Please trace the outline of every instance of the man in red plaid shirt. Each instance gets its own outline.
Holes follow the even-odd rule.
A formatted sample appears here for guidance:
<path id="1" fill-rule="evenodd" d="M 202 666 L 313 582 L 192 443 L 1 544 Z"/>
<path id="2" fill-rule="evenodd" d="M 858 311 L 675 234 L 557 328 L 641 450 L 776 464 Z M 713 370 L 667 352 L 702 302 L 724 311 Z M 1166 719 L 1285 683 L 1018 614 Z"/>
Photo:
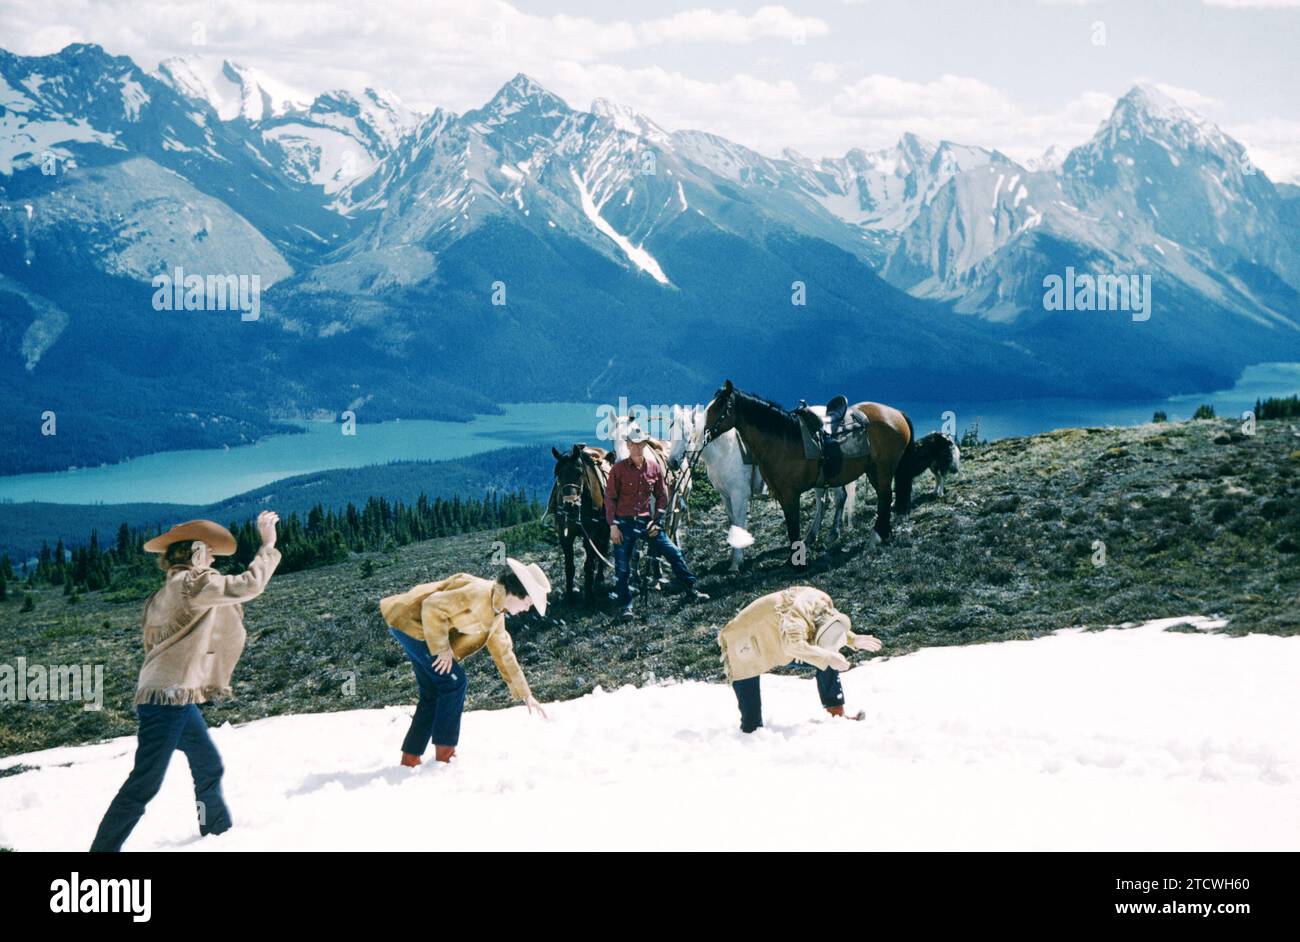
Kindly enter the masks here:
<path id="1" fill-rule="evenodd" d="M 624 617 L 632 616 L 632 598 L 629 584 L 631 559 L 637 540 L 643 537 L 669 562 L 676 578 L 689 600 L 704 601 L 710 597 L 695 588 L 696 578 L 687 566 L 680 550 L 661 529 L 662 519 L 669 503 L 662 468 L 645 458 L 646 432 L 634 426 L 628 433 L 629 457 L 616 463 L 610 473 L 605 494 L 605 509 L 615 550 L 616 592 Z"/>

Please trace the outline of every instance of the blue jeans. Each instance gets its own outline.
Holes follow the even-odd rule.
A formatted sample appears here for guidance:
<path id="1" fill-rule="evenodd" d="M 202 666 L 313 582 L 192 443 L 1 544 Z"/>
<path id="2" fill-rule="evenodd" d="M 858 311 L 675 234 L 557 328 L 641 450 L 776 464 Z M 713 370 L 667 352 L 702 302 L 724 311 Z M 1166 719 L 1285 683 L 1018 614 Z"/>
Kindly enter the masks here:
<path id="1" fill-rule="evenodd" d="M 652 538 L 647 532 L 649 523 L 648 518 L 618 517 L 615 522 L 622 534 L 622 542 L 614 546 L 615 555 L 616 591 L 618 602 L 625 608 L 630 608 L 632 600 L 629 582 L 632 556 L 637 540 L 643 538 L 649 540 L 651 548 L 668 561 L 677 581 L 688 591 L 695 586 L 696 578 L 686 565 L 683 555 L 678 547 L 672 543 L 661 528 Z"/>
<path id="2" fill-rule="evenodd" d="M 736 695 L 741 714 L 741 730 L 746 733 L 750 733 L 763 725 L 761 707 L 760 676 L 738 681 L 734 681 L 732 685 Z M 816 683 L 822 705 L 827 708 L 843 705 L 844 699 L 839 672 L 832 668 L 816 671 Z"/>
<path id="3" fill-rule="evenodd" d="M 139 727 L 134 767 L 105 813 L 90 849 L 94 852 L 118 852 L 146 810 L 146 805 L 159 791 L 174 750 L 180 749 L 188 760 L 193 778 L 201 835 L 218 834 L 230 829 L 232 822 L 220 788 L 223 770 L 221 759 L 209 735 L 207 725 L 197 705 L 180 706 L 143 704 L 137 707 Z"/>
<path id="4" fill-rule="evenodd" d="M 435 745 L 454 746 L 458 744 L 461 720 L 467 688 L 467 675 L 462 663 L 455 660 L 447 674 L 439 674 L 433 668 L 433 657 L 426 643 L 391 627 L 389 632 L 398 640 L 413 665 L 419 692 L 419 699 L 409 729 L 402 746 L 403 753 L 419 756 L 424 754 L 432 738 Z"/>

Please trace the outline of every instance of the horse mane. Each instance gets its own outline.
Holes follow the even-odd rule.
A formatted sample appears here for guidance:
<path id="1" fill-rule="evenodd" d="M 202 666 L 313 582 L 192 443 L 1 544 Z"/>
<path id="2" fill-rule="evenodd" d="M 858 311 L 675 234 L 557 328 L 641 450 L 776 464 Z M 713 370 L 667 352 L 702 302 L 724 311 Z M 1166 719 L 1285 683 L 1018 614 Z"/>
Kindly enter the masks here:
<path id="1" fill-rule="evenodd" d="M 733 388 L 738 413 L 744 405 L 747 419 L 760 430 L 776 435 L 800 437 L 800 419 L 794 413 L 775 402 L 752 393 Z"/>

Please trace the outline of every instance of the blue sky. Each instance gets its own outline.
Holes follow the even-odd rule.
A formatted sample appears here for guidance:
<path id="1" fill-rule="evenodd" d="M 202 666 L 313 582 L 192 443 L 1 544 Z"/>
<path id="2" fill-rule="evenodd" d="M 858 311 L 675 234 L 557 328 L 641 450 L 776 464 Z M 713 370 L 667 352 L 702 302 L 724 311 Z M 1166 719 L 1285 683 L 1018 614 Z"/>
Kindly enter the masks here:
<path id="1" fill-rule="evenodd" d="M 335 86 L 390 88 L 416 108 L 464 110 L 482 103 L 511 75 L 523 70 L 579 108 L 602 95 L 643 112 L 670 130 L 687 127 L 708 129 L 773 155 L 789 146 L 813 158 L 892 144 L 903 131 L 999 148 L 1016 158 L 1030 158 L 1053 144 L 1067 148 L 1087 139 L 1120 95 L 1138 81 L 1150 81 L 1247 144 L 1255 162 L 1275 179 L 1300 180 L 1300 104 L 1294 66 L 1300 31 L 1300 0 L 823 0 L 782 4 L 696 1 L 622 5 L 578 0 L 509 3 L 492 0 L 398 0 L 372 5 L 331 0 L 280 0 L 276 2 L 0 0 L 4 47 L 25 54 L 49 53 L 72 41 L 96 42 L 151 69 L 163 57 L 194 54 L 240 61 L 309 95 Z"/>

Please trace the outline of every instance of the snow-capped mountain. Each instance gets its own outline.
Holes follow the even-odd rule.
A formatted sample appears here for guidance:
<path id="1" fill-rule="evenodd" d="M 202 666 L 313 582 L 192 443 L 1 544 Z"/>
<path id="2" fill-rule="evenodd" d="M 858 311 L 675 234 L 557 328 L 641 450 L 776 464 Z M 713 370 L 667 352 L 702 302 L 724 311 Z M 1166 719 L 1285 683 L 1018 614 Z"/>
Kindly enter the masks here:
<path id="1" fill-rule="evenodd" d="M 1123 97 L 1093 138 L 1071 151 L 1059 168 L 1034 172 L 1005 160 L 998 165 L 954 175 L 901 233 L 899 243 L 883 269 L 888 280 L 913 294 L 954 302 L 958 310 L 1014 321 L 1042 300 L 1042 274 L 1063 258 L 1097 273 L 1145 273 L 1174 290 L 1200 294 L 1211 303 L 1288 331 L 1300 329 L 1295 290 L 1300 286 L 1300 256 L 1294 240 L 1294 225 L 1275 186 L 1251 165 L 1240 144 L 1152 87 L 1138 86 Z M 1043 246 L 1055 246 L 1047 259 Z"/>
<path id="2" fill-rule="evenodd" d="M 232 412 L 292 414 L 366 400 L 376 418 L 492 400 L 597 396 L 670 386 L 681 400 L 706 394 L 728 373 L 778 398 L 812 398 L 860 384 L 878 398 L 959 395 L 978 383 L 988 394 L 1070 393 L 1086 381 L 1099 396 L 1185 391 L 1232 379 L 1249 362 L 1300 356 L 1300 203 L 1249 164 L 1239 143 L 1153 89 L 1140 86 L 1124 96 L 1090 141 L 1028 167 L 987 149 L 905 135 L 892 148 L 813 160 L 792 150 L 772 158 L 703 130 L 667 131 L 649 117 L 605 99 L 577 109 L 526 75 L 515 76 L 479 109 L 421 115 L 389 93 L 336 91 L 309 98 L 234 62 L 170 59 L 152 75 L 96 46 L 73 45 L 50 57 L 0 56 L 0 294 L 10 295 L 0 347 L 34 397 L 46 370 L 58 370 L 69 394 L 91 378 L 73 364 L 91 344 L 114 352 L 104 377 L 144 375 L 141 348 L 155 343 L 158 322 L 150 310 L 108 339 L 98 312 L 137 304 L 152 276 L 180 265 L 193 271 L 257 273 L 267 294 L 256 371 L 279 378 L 290 361 L 304 364 L 296 379 L 228 405 Z M 1122 318 L 1068 317 L 1044 309 L 1044 278 L 1067 270 L 1151 275 L 1162 314 L 1137 332 Z M 1109 367 L 1101 382 L 1078 351 L 1090 350 Z M 433 364 L 435 381 L 414 364 Z"/>
<path id="3" fill-rule="evenodd" d="M 156 76 L 186 98 L 210 105 L 222 121 L 241 119 L 252 122 L 271 119 L 289 112 L 307 109 L 310 97 L 259 72 L 231 61 L 195 55 L 169 58 L 159 64 Z"/>
<path id="4" fill-rule="evenodd" d="M 390 92 L 368 88 L 357 94 L 340 89 L 311 98 L 256 71 L 230 61 L 191 56 L 165 60 L 158 66 L 157 77 L 187 99 L 210 106 L 223 122 L 245 122 L 258 141 L 259 152 L 292 180 L 320 187 L 324 194 L 335 198 L 329 207 L 345 215 L 356 209 L 349 195 L 365 181 L 383 158 L 394 152 L 425 117 Z"/>

